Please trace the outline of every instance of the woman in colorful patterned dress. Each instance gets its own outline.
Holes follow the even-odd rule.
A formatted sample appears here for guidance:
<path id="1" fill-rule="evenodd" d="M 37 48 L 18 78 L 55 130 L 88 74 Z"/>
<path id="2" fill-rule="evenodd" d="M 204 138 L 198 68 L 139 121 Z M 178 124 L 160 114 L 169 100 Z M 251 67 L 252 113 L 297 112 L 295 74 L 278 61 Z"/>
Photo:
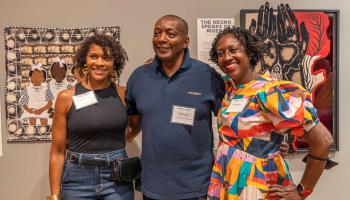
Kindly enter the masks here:
<path id="1" fill-rule="evenodd" d="M 242 199 L 254 200 L 261 199 L 303 199 L 312 192 L 324 169 L 329 151 L 333 141 L 330 134 L 317 118 L 317 111 L 311 103 L 311 96 L 304 88 L 293 82 L 275 80 L 270 76 L 257 73 L 254 69 L 263 55 L 262 46 L 257 38 L 248 31 L 235 27 L 226 29 L 219 33 L 214 40 L 210 54 L 212 61 L 218 64 L 220 68 L 234 84 L 228 84 L 227 91 L 218 114 L 218 125 L 220 140 L 214 165 L 208 193 L 209 199 L 231 200 Z M 299 185 L 295 186 L 290 175 L 287 164 L 279 154 L 279 148 L 285 134 L 289 134 L 294 138 L 302 135 L 309 143 L 308 161 L 302 178 Z"/>

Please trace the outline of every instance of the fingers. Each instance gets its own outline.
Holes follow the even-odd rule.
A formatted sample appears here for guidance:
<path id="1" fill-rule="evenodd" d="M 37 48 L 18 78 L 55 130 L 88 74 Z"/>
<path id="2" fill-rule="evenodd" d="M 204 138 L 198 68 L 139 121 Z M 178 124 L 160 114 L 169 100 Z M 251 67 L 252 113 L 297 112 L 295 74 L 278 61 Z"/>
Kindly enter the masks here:
<path id="1" fill-rule="evenodd" d="M 136 131 L 133 131 L 127 130 L 125 137 L 126 142 L 130 143 L 140 132 Z"/>
<path id="2" fill-rule="evenodd" d="M 305 101 L 306 95 L 304 91 L 299 89 L 297 90 L 296 90 L 290 95 L 296 97 L 301 97 L 303 101 Z"/>
<path id="3" fill-rule="evenodd" d="M 126 138 L 126 142 L 128 143 L 132 142 L 132 140 L 139 134 L 136 134 L 132 135 L 127 135 Z"/>
<path id="4" fill-rule="evenodd" d="M 269 17 L 267 18 L 269 18 L 268 27 L 268 33 L 266 33 L 270 36 L 272 36 L 273 32 L 275 27 L 274 27 L 276 23 L 274 20 L 275 20 L 274 13 L 273 15 L 273 10 L 271 7 L 268 12 Z"/>
<path id="5" fill-rule="evenodd" d="M 153 58 L 151 58 L 147 59 L 144 63 L 145 64 L 150 64 L 153 60 Z"/>
<path id="6" fill-rule="evenodd" d="M 273 184 L 269 186 L 269 191 L 280 191 L 286 188 L 286 187 L 281 185 L 275 184 Z"/>
<path id="7" fill-rule="evenodd" d="M 269 4 L 267 1 L 265 4 L 264 13 L 263 30 L 263 34 L 262 32 L 263 37 L 267 37 L 268 28 L 269 24 Z"/>
<path id="8" fill-rule="evenodd" d="M 301 40 L 302 44 L 302 50 L 304 54 L 306 51 L 309 38 L 309 35 L 304 22 L 301 22 L 300 27 Z"/>
<path id="9" fill-rule="evenodd" d="M 291 24 L 288 13 L 287 12 L 286 8 L 282 3 L 280 6 L 283 20 L 283 24 L 285 28 L 285 33 L 287 38 L 289 38 L 293 36 L 295 32 L 294 30 L 295 29 L 291 27 Z"/>
<path id="10" fill-rule="evenodd" d="M 263 20 L 264 6 L 262 5 L 259 10 L 258 16 L 258 20 L 257 25 L 256 34 L 260 37 L 262 36 L 263 30 L 262 25 L 263 27 Z"/>
<path id="11" fill-rule="evenodd" d="M 281 145 L 281 149 L 282 148 L 288 149 L 289 147 L 288 143 L 284 141 L 282 141 Z"/>
<path id="12" fill-rule="evenodd" d="M 280 153 L 282 157 L 286 157 L 288 155 L 289 147 L 288 143 L 284 142 L 282 142 L 280 148 Z"/>
<path id="13" fill-rule="evenodd" d="M 297 37 L 298 40 L 300 35 L 299 34 L 298 21 L 294 13 L 291 9 L 287 3 L 286 5 L 286 11 L 288 16 L 290 20 L 292 31 L 294 32 Z"/>
<path id="14" fill-rule="evenodd" d="M 269 188 L 268 197 L 277 197 L 281 198 L 285 197 L 285 188 L 283 186 L 277 185 L 271 185 Z"/>
<path id="15" fill-rule="evenodd" d="M 277 10 L 278 8 L 277 19 L 277 31 L 278 41 L 282 43 L 287 40 L 286 29 L 284 22 L 284 14 L 281 12 L 283 12 L 280 5 L 279 7 L 278 5 Z"/>

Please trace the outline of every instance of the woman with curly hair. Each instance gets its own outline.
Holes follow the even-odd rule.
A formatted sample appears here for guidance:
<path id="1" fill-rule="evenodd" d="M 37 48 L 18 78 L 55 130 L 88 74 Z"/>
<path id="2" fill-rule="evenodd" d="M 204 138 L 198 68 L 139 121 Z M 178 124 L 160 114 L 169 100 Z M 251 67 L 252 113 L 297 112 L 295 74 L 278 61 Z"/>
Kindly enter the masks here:
<path id="1" fill-rule="evenodd" d="M 118 78 L 127 60 L 126 53 L 119 43 L 114 38 L 105 35 L 98 34 L 89 37 L 82 43 L 76 55 L 76 65 L 80 66 L 85 75 L 84 81 L 78 84 L 74 87 L 63 91 L 58 94 L 52 128 L 52 143 L 50 157 L 50 175 L 51 199 L 78 200 L 82 199 L 129 200 L 133 200 L 133 188 L 131 183 L 127 183 L 115 182 L 111 180 L 112 171 L 110 166 L 112 161 L 117 158 L 125 158 L 125 132 L 127 125 L 127 115 L 123 100 L 124 98 L 124 89 L 114 84 L 113 76 Z"/>
<path id="2" fill-rule="evenodd" d="M 211 178 L 208 194 L 209 199 L 216 200 L 230 200 L 247 199 L 251 200 L 270 199 L 304 199 L 311 193 L 324 169 L 329 151 L 333 141 L 331 135 L 318 119 L 317 111 L 311 102 L 311 96 L 304 88 L 293 82 L 276 80 L 269 75 L 257 73 L 254 69 L 263 55 L 263 47 L 258 38 L 254 36 L 248 31 L 237 27 L 224 29 L 214 40 L 210 53 L 211 60 L 216 63 L 226 75 L 228 81 L 233 81 L 234 84 L 228 84 L 227 91 L 218 114 L 218 127 L 220 140 Z M 278 152 L 285 133 L 293 137 L 302 136 L 309 142 L 309 149 L 308 160 L 304 174 L 298 186 L 294 185 L 286 163 Z"/>

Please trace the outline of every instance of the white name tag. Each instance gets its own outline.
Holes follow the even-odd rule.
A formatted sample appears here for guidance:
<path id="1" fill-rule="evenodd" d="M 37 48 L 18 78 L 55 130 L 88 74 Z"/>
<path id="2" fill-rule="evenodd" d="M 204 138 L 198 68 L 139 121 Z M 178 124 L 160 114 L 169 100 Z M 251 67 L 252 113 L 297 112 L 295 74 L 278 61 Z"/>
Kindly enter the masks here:
<path id="1" fill-rule="evenodd" d="M 91 91 L 78 95 L 74 95 L 73 97 L 73 101 L 76 108 L 76 110 L 78 110 L 82 108 L 87 107 L 91 105 L 97 104 L 98 102 L 94 92 L 92 91 Z"/>
<path id="2" fill-rule="evenodd" d="M 242 99 L 232 99 L 229 106 L 227 110 L 227 112 L 239 112 L 243 111 L 243 110 L 247 104 L 247 103 L 249 99 L 245 99 L 246 98 Z"/>
<path id="3" fill-rule="evenodd" d="M 171 121 L 171 123 L 175 123 L 187 125 L 193 126 L 195 114 L 196 109 L 195 108 L 185 107 L 174 105 L 173 105 Z"/>

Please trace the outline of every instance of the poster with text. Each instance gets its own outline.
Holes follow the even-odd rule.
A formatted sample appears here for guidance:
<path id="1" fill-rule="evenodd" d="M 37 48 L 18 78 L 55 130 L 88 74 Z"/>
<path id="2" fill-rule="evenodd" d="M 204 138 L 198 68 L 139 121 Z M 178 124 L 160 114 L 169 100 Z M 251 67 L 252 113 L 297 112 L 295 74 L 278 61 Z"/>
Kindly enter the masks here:
<path id="1" fill-rule="evenodd" d="M 213 40 L 220 31 L 228 27 L 230 27 L 234 26 L 234 19 L 232 18 L 197 18 L 197 59 L 203 62 L 207 63 L 214 68 L 220 73 L 223 74 L 223 73 L 216 64 L 210 61 L 209 58 L 209 52 L 211 48 Z M 217 119 L 213 114 L 212 123 L 214 144 L 213 146 L 213 150 L 216 151 L 218 145 L 219 139 L 217 125 Z"/>
<path id="2" fill-rule="evenodd" d="M 218 72 L 222 73 L 221 71 L 216 64 L 210 61 L 209 60 L 209 52 L 211 48 L 213 40 L 220 31 L 226 28 L 234 26 L 234 19 L 232 18 L 197 18 L 197 59 L 203 62 L 207 63 L 211 66 L 215 68 Z"/>

